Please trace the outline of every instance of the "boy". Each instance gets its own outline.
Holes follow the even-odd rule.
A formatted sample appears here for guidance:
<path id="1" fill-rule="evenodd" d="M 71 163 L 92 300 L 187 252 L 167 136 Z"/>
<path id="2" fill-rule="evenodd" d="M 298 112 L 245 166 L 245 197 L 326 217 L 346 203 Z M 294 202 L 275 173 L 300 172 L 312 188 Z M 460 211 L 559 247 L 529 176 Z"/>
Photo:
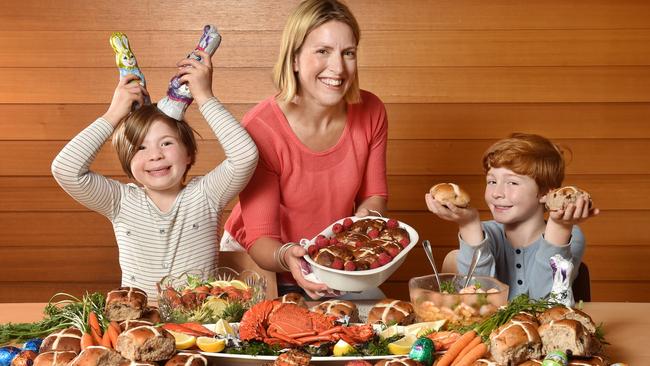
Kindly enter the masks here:
<path id="1" fill-rule="evenodd" d="M 483 166 L 486 173 L 486 188 L 484 197 L 493 217 L 491 221 L 480 222 L 478 210 L 474 208 L 460 208 L 450 204 L 443 205 L 427 194 L 425 198 L 429 210 L 445 220 L 456 222 L 459 226 L 460 251 L 457 259 L 459 272 L 467 273 L 474 249 L 481 248 L 482 254 L 475 270 L 475 275 L 489 275 L 509 285 L 509 300 L 525 292 L 532 298 L 546 297 L 552 289 L 553 273 L 548 260 L 557 253 L 574 264 L 573 280 L 583 256 L 585 240 L 581 230 L 575 225 L 598 213 L 598 209 L 590 209 L 588 202 L 581 198 L 563 210 L 550 212 L 547 223 L 544 218 L 546 194 L 552 189 L 560 187 L 564 176 L 565 163 L 561 150 L 549 140 L 539 135 L 516 133 L 508 138 L 498 141 L 487 150 L 483 157 Z"/>

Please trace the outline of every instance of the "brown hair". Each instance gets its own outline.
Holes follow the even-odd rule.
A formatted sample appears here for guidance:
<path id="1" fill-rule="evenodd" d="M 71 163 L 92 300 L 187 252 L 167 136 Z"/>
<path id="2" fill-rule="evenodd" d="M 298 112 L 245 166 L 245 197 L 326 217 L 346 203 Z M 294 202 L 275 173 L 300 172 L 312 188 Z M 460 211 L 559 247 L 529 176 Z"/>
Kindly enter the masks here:
<path id="1" fill-rule="evenodd" d="M 273 70 L 273 80 L 276 87 L 279 91 L 278 98 L 285 101 L 291 101 L 298 92 L 299 85 L 293 68 L 293 64 L 296 56 L 299 52 L 307 36 L 312 30 L 329 21 L 334 20 L 347 24 L 351 29 L 358 45 L 360 38 L 360 28 L 354 16 L 346 5 L 336 0 L 307 0 L 299 4 L 288 18 L 283 32 L 279 56 Z M 356 103 L 360 101 L 359 77 L 357 72 L 345 97 L 347 103 Z"/>
<path id="2" fill-rule="evenodd" d="M 507 168 L 518 174 L 525 175 L 533 178 L 538 186 L 540 194 L 546 194 L 549 190 L 560 187 L 564 178 L 565 162 L 562 149 L 543 136 L 523 133 L 514 133 L 507 138 L 500 140 L 487 149 L 483 156 L 483 168 L 486 173 L 491 168 Z"/>
<path id="3" fill-rule="evenodd" d="M 123 170 L 131 179 L 133 176 L 130 165 L 133 158 L 138 151 L 138 148 L 142 143 L 152 124 L 156 121 L 162 121 L 177 131 L 180 142 L 184 144 L 191 159 L 183 176 L 184 180 L 191 167 L 195 162 L 197 153 L 197 144 L 194 135 L 193 129 L 184 121 L 178 121 L 164 114 L 154 105 L 145 105 L 131 113 L 121 121 L 113 136 L 112 143 L 117 153 Z"/>

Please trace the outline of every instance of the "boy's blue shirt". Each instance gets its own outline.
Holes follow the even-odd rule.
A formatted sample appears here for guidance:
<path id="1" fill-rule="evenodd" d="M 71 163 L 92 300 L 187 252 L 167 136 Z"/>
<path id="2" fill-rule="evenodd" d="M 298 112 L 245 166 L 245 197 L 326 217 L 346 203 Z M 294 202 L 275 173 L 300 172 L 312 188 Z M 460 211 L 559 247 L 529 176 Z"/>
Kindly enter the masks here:
<path id="1" fill-rule="evenodd" d="M 585 243 L 585 238 L 579 227 L 574 225 L 572 231 L 569 245 L 556 246 L 546 241 L 542 235 L 530 245 L 524 248 L 514 248 L 506 237 L 503 225 L 493 220 L 481 222 L 485 236 L 483 241 L 477 246 L 470 246 L 459 237 L 460 245 L 460 251 L 457 260 L 457 266 L 459 273 L 467 273 L 472 256 L 474 248 L 482 247 L 482 255 L 475 271 L 475 275 L 485 275 L 494 277 L 509 286 L 509 300 L 524 292 L 534 299 L 542 298 L 549 294 L 552 288 L 553 274 L 550 264 L 550 258 L 554 255 L 559 254 L 566 259 L 571 260 L 574 266 L 571 281 L 577 276 L 577 271 L 584 255 Z"/>

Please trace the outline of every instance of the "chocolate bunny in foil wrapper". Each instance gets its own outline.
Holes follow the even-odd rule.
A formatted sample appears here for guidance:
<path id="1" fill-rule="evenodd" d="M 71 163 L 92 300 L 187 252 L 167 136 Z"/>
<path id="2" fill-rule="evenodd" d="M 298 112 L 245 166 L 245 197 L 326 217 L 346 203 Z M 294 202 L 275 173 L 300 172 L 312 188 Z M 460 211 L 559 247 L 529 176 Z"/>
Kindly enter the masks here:
<path id="1" fill-rule="evenodd" d="M 571 278 L 574 267 L 572 262 L 564 258 L 561 255 L 557 254 L 550 258 L 550 264 L 553 271 L 553 283 L 551 291 L 551 299 L 568 307 L 572 307 L 575 303 L 571 283 Z"/>

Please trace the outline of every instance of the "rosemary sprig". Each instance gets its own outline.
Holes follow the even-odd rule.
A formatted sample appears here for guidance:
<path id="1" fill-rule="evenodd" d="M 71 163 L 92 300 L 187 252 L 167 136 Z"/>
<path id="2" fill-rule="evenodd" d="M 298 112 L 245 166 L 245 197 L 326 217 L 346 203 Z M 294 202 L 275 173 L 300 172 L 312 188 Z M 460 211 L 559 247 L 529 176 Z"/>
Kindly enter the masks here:
<path id="1" fill-rule="evenodd" d="M 466 328 L 475 330 L 483 339 L 487 341 L 491 332 L 507 322 L 514 316 L 521 312 L 526 312 L 535 315 L 542 312 L 551 307 L 558 304 L 554 301 L 549 299 L 544 299 L 534 300 L 529 298 L 527 294 L 522 294 L 513 299 L 507 306 L 501 308 L 494 314 L 488 318 L 474 325 L 467 327 Z"/>

